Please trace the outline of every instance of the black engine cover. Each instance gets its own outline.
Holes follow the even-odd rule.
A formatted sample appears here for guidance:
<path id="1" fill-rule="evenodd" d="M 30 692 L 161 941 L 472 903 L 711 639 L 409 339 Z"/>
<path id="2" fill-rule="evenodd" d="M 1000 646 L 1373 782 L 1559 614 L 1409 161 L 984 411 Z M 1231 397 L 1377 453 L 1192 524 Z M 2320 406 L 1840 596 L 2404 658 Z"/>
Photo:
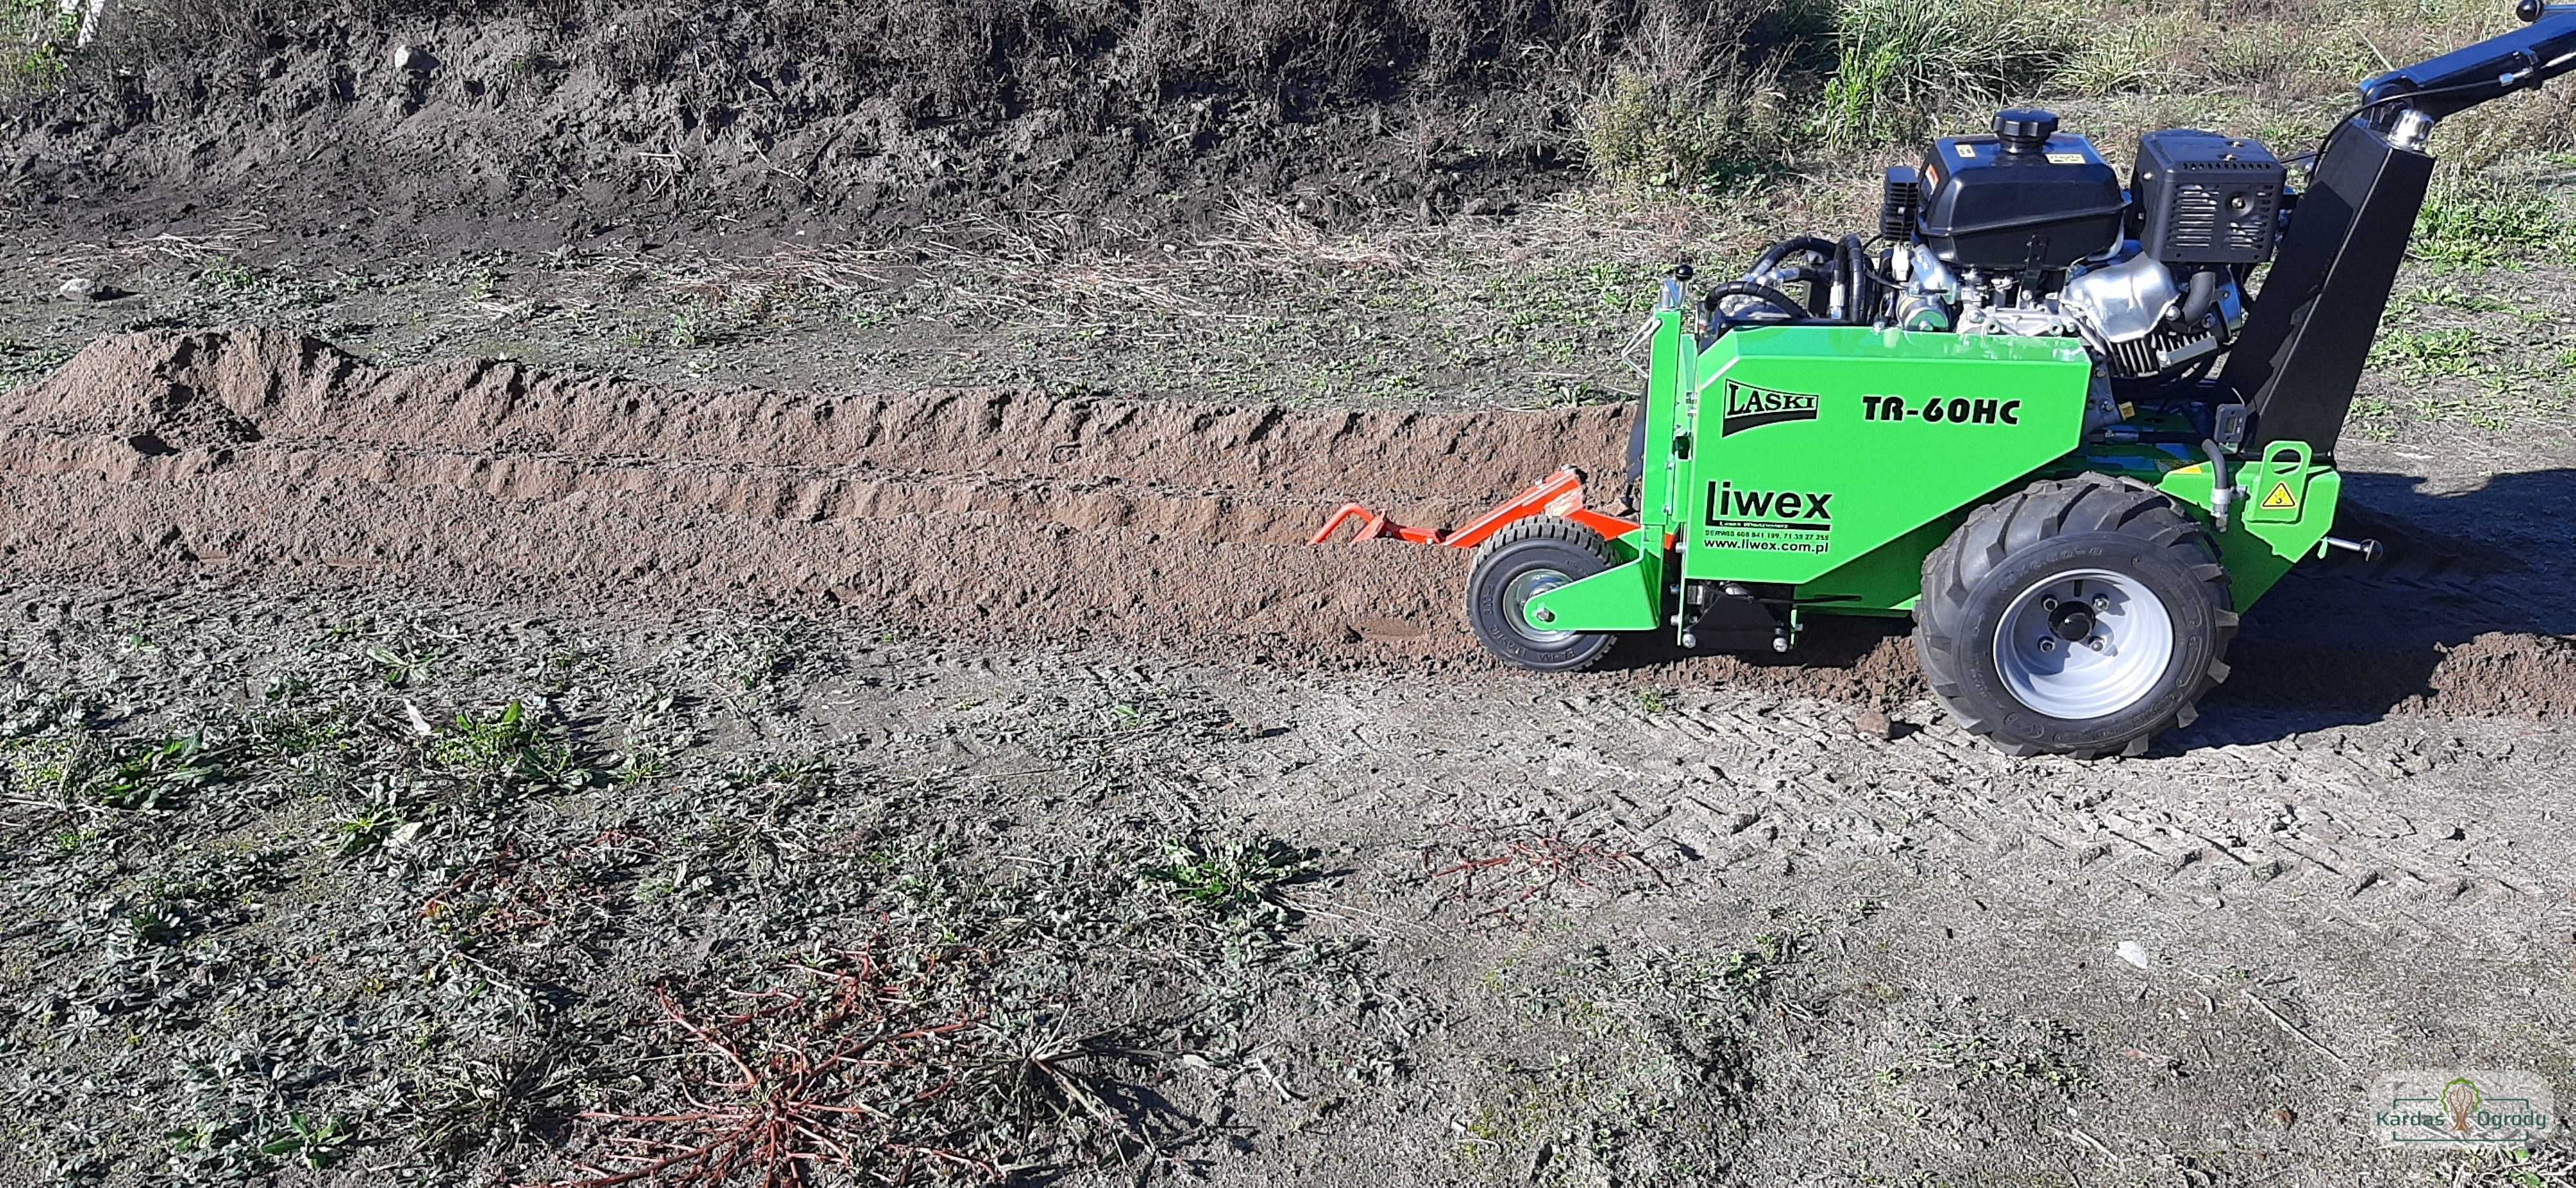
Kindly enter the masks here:
<path id="1" fill-rule="evenodd" d="M 2118 176 L 2083 136 L 2055 133 L 2055 116 L 2021 109 L 1997 116 L 1998 135 L 1939 139 L 1924 166 L 1919 231 L 1936 256 L 1953 267 L 1993 270 L 2059 270 L 2118 246 L 2128 205 Z"/>

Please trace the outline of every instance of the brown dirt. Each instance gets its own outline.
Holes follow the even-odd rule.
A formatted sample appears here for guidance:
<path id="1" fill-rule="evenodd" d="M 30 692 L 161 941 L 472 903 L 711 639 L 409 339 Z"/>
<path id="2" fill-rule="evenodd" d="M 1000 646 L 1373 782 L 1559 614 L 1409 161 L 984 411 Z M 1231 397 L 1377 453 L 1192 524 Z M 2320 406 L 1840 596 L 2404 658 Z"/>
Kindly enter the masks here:
<path id="1" fill-rule="evenodd" d="M 322 232 L 435 252 L 586 242 L 602 234 L 799 242 L 901 232 L 970 215 L 1079 214 L 1147 228 L 1215 222 L 1243 202 L 1280 202 L 1315 220 L 1428 219 L 1498 211 L 1572 181 L 1569 106 L 1588 94 L 1641 20 L 1630 5 L 1602 4 L 1512 21 L 1417 3 L 1324 14 L 1302 5 L 1073 6 L 954 0 L 887 6 L 823 0 L 742 0 L 665 10 L 614 4 L 478 5 L 461 10 L 190 0 L 176 9 L 122 5 L 61 92 L 0 103 L 0 203 L 84 229 L 192 228 L 199 207 L 261 210 L 286 242 Z M 1760 18 L 1692 20 L 1725 31 Z M 426 50 L 398 67 L 396 46 Z"/>
<path id="2" fill-rule="evenodd" d="M 1019 390 L 953 390 L 890 395 L 676 390 L 480 361 L 381 371 L 309 337 L 250 332 L 128 335 L 97 343 L 52 377 L 0 400 L 9 506 L 3 549 L 17 571 L 125 583 L 179 580 L 392 583 L 461 596 L 687 607 L 836 603 L 926 632 L 1183 648 L 1325 650 L 1393 661 L 1457 659 L 1471 648 L 1448 610 L 1464 559 L 1451 552 L 1386 545 L 1315 549 L 1303 541 L 1341 499 L 1374 499 L 1424 523 L 1454 520 L 1567 461 L 1613 469 L 1624 442 L 1623 412 L 1606 408 L 1499 414 L 1316 411 L 1057 398 Z"/>
<path id="3" fill-rule="evenodd" d="M 1419 524 L 1452 524 L 1566 462 L 1614 476 L 1626 436 L 1625 408 L 1458 412 L 1353 411 L 1068 398 L 997 388 L 887 394 L 673 389 L 484 360 L 381 370 L 310 337 L 246 331 L 134 334 L 99 341 L 50 378 L 0 397 L 0 553 L 19 577 L 144 586 L 188 583 L 390 586 L 467 599 L 653 608 L 839 609 L 933 636 L 1118 646 L 1402 670 L 1483 663 L 1454 606 L 1467 559 L 1457 551 L 1384 544 L 1314 548 L 1304 538 L 1340 501 L 1359 498 Z M 2432 713 L 2556 715 L 2576 710 L 2576 646 L 2544 635 L 2493 633 L 2447 646 L 2374 650 L 2368 641 L 2247 640 L 2235 695 L 2322 705 L 2362 698 Z M 1893 705 L 1921 692 L 1906 643 L 1890 624 L 1828 620 L 1793 662 L 1632 652 L 1630 680 L 1748 682 L 1806 695 Z"/>

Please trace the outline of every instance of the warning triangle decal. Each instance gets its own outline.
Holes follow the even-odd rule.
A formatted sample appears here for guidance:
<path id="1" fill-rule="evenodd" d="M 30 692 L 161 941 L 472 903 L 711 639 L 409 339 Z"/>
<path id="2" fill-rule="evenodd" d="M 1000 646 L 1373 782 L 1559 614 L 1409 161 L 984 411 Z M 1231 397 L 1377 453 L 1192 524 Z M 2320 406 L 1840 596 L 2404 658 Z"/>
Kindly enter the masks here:
<path id="1" fill-rule="evenodd" d="M 2297 500 L 2286 482 L 2276 482 L 2259 506 L 2266 509 L 2288 509 L 2297 507 Z"/>

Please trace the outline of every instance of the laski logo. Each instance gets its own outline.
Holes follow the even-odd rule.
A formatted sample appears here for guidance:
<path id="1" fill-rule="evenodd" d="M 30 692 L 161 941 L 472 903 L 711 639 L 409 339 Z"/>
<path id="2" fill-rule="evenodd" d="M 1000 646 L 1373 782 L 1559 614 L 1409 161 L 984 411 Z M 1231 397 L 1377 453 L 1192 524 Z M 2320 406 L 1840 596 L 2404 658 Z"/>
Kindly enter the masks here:
<path id="1" fill-rule="evenodd" d="M 1765 390 L 1729 381 L 1726 386 L 1726 404 L 1721 423 L 1720 438 L 1727 437 L 1746 430 L 1772 424 L 1812 420 L 1817 417 L 1818 396 Z"/>
<path id="2" fill-rule="evenodd" d="M 1758 527 L 1799 531 L 1827 532 L 1831 528 L 1830 493 L 1736 489 L 1729 480 L 1710 484 L 1706 518 L 1708 525 L 1720 527 Z"/>

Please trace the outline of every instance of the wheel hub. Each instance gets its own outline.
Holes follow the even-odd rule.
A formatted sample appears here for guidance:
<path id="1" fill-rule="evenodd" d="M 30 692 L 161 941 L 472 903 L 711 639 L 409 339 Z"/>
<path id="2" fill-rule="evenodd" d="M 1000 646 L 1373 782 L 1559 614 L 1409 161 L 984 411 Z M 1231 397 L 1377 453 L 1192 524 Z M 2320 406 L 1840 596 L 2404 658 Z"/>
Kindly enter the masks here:
<path id="1" fill-rule="evenodd" d="M 2055 575 L 2033 584 L 2014 599 L 2002 616 L 1994 643 L 1995 665 L 2007 693 L 2024 707 L 2061 720 L 2089 720 L 2124 711 L 2150 695 L 2164 678 L 2175 651 L 2175 631 L 2167 606 L 2138 579 L 2104 570 L 2079 570 Z"/>
<path id="2" fill-rule="evenodd" d="M 1504 617 L 1514 633 L 1536 645 L 1553 646 L 1571 639 L 1579 633 L 1567 630 L 1551 630 L 1532 618 L 1527 604 L 1540 595 L 1569 583 L 1571 577 L 1560 571 L 1549 568 L 1534 568 L 1514 576 L 1505 586 L 1504 599 L 1508 614 Z"/>

